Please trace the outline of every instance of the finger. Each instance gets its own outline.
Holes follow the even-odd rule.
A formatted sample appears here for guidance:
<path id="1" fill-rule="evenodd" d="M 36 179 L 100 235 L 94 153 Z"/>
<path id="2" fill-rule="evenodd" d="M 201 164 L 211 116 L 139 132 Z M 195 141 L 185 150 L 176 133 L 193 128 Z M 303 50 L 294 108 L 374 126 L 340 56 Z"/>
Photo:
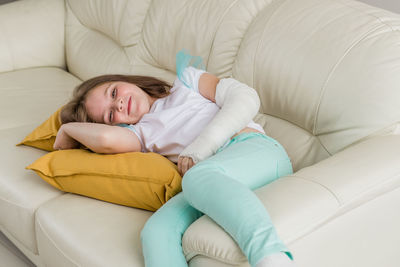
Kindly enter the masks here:
<path id="1" fill-rule="evenodd" d="M 194 166 L 195 164 L 192 158 L 190 158 L 190 168 Z"/>
<path id="2" fill-rule="evenodd" d="M 195 164 L 192 158 L 190 157 L 188 157 L 185 171 L 186 172 L 192 168 Z"/>
<path id="3" fill-rule="evenodd" d="M 178 161 L 178 171 L 182 176 L 182 158 L 179 158 Z"/>
<path id="4" fill-rule="evenodd" d="M 180 162 L 179 171 L 182 177 L 185 173 L 185 158 L 183 158 L 185 157 L 181 158 Z"/>
<path id="5" fill-rule="evenodd" d="M 188 159 L 185 157 L 182 161 L 182 174 L 184 175 L 186 173 L 188 166 Z"/>

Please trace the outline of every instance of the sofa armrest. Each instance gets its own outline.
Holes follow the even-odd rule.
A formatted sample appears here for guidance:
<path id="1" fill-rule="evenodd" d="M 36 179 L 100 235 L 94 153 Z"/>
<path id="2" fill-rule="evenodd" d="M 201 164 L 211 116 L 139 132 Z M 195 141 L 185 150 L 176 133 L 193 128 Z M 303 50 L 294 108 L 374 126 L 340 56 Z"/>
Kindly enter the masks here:
<path id="1" fill-rule="evenodd" d="M 282 240 L 288 245 L 295 240 L 304 236 L 337 217 L 360 205 L 400 186 L 400 135 L 387 135 L 372 138 L 352 146 L 312 166 L 300 170 L 292 175 L 281 178 L 257 190 L 256 193 L 267 209 L 273 221 Z M 182 242 L 187 261 L 197 255 L 205 255 L 223 262 L 233 264 L 244 263 L 246 259 L 232 238 L 208 217 L 204 216 L 189 227 L 185 233 Z"/>
<path id="2" fill-rule="evenodd" d="M 305 179 L 320 184 L 329 190 L 336 198 L 340 206 L 351 205 L 364 202 L 383 193 L 391 190 L 400 185 L 400 135 L 388 135 L 384 136 L 377 136 L 354 145 L 312 166 L 303 169 L 294 174 L 294 177 Z"/>
<path id="3" fill-rule="evenodd" d="M 25 68 L 34 67 L 51 66 L 65 68 L 64 30 L 65 12 L 64 0 L 20 0 L 8 4 L 0 5 L 0 72 L 5 72 Z"/>
<path id="4" fill-rule="evenodd" d="M 341 215 L 400 186 L 400 135 L 386 135 L 384 136 L 376 136 L 353 145 L 320 162 L 302 169 L 290 176 L 279 179 L 275 182 L 258 190 L 257 194 L 265 205 L 284 240 L 290 242 L 301 237 Z M 318 187 L 326 192 L 322 195 L 318 195 L 311 191 L 311 185 Z M 328 198 L 332 202 L 327 202 Z M 335 206 L 332 201 L 336 202 Z"/>

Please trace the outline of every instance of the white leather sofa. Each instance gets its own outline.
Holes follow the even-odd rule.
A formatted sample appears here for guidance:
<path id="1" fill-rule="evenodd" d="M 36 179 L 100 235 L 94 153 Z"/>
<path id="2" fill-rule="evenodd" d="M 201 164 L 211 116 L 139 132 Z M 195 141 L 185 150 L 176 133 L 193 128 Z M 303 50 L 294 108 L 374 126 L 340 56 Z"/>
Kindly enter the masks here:
<path id="1" fill-rule="evenodd" d="M 28 147 L 15 147 L 17 143 L 67 101 L 73 88 L 82 80 L 105 73 L 126 73 L 158 76 L 172 83 L 175 75 L 175 53 L 183 48 L 203 57 L 208 71 L 222 77 L 231 76 L 255 88 L 261 99 L 260 113 L 254 119 L 262 124 L 268 134 L 282 143 L 292 160 L 295 173 L 257 190 L 257 194 L 266 206 L 281 237 L 292 251 L 299 267 L 399 267 L 400 246 L 400 16 L 350 0 L 64 0 L 22 0 L 0 6 L 0 172 L 0 230 L 37 266 L 60 267 L 64 266 L 105 267 L 144 266 L 139 234 L 151 212 L 112 204 L 56 190 L 47 184 L 33 172 L 23 168 L 47 152 Z M 246 259 L 231 238 L 205 215 L 189 227 L 183 238 L 184 252 L 191 267 L 205 267 L 248 266 Z"/>

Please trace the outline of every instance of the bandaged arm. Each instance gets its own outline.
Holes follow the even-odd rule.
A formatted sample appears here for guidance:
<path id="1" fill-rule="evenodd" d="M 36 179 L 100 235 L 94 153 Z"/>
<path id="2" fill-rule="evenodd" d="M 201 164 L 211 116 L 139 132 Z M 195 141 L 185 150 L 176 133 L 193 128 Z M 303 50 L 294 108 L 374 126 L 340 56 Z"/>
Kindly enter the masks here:
<path id="1" fill-rule="evenodd" d="M 221 108 L 216 115 L 195 140 L 182 151 L 179 157 L 191 157 L 195 164 L 211 156 L 235 134 L 247 126 L 250 121 L 252 120 L 259 110 L 260 102 L 257 92 L 252 88 L 232 78 L 226 78 L 220 80 L 216 87 L 215 100 L 216 104 Z"/>

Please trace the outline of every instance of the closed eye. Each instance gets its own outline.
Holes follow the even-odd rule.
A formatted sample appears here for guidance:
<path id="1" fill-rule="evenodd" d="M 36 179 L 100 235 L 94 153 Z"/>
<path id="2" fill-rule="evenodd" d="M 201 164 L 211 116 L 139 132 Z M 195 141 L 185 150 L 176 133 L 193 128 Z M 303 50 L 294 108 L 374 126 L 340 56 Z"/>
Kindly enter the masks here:
<path id="1" fill-rule="evenodd" d="M 117 93 L 117 89 L 114 87 L 112 90 L 111 95 L 112 99 L 115 99 Z M 109 114 L 109 123 L 112 124 L 113 120 L 113 111 L 111 110 Z"/>
<path id="2" fill-rule="evenodd" d="M 113 118 L 113 112 L 111 109 L 109 116 L 109 121 L 111 125 Z"/>

